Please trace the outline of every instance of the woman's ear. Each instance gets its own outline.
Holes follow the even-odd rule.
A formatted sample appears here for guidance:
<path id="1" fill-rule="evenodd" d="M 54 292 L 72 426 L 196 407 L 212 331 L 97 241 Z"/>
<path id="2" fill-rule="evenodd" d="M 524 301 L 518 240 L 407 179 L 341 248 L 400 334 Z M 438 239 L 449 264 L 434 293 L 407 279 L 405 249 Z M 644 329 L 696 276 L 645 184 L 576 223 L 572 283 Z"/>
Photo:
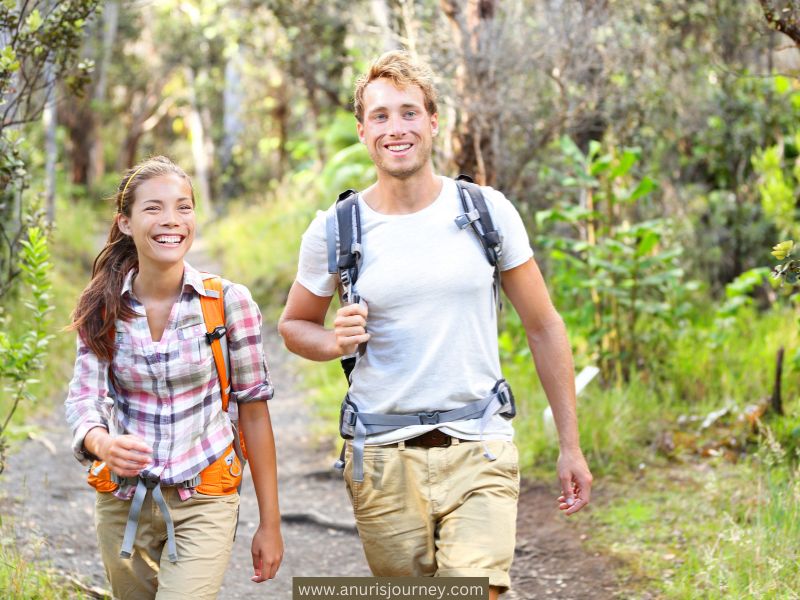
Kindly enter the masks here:
<path id="1" fill-rule="evenodd" d="M 118 214 L 116 217 L 117 225 L 121 232 L 126 235 L 131 236 L 132 234 L 128 217 L 123 214 Z"/>

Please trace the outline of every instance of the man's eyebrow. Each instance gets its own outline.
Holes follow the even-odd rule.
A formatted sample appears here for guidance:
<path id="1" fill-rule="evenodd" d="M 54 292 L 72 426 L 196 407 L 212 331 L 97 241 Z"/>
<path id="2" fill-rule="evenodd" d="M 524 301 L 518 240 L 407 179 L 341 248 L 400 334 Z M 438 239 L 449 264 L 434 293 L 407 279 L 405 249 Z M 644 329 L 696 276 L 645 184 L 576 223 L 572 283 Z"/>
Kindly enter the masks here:
<path id="1" fill-rule="evenodd" d="M 411 108 L 420 109 L 422 105 L 415 103 L 404 103 L 399 107 L 402 109 L 406 109 Z M 386 107 L 382 106 L 378 106 L 368 111 L 368 114 L 372 114 L 378 112 L 384 112 L 390 110 Z"/>

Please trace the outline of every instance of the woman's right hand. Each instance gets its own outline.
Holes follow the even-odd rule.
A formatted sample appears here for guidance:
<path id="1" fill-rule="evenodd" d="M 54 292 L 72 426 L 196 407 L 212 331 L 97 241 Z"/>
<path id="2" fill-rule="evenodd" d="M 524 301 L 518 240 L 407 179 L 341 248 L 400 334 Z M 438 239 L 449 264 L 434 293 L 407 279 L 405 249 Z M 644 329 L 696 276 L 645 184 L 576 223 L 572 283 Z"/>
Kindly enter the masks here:
<path id="1" fill-rule="evenodd" d="M 129 434 L 113 437 L 102 427 L 95 427 L 88 432 L 84 440 L 84 446 L 93 454 L 100 458 L 115 473 L 121 477 L 136 477 L 147 466 L 151 463 L 152 452 L 150 446 L 140 437 Z"/>

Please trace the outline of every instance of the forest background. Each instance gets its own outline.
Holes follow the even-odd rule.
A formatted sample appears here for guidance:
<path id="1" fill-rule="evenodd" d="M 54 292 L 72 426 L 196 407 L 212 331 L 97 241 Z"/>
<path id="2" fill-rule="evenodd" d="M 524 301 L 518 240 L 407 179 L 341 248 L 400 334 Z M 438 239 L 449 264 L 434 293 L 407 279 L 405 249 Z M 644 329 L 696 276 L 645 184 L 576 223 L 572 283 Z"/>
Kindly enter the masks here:
<path id="1" fill-rule="evenodd" d="M 796 299 L 789 284 L 771 277 L 773 244 L 798 237 L 797 213 L 800 185 L 800 3 L 794 0 L 674 0 L 627 2 L 612 0 L 489 0 L 97 1 L 3 0 L 0 4 L 0 267 L 0 452 L 4 458 L 17 441 L 35 433 L 41 416 L 59 410 L 74 355 L 74 335 L 62 333 L 113 214 L 112 196 L 123 171 L 148 154 L 167 154 L 192 174 L 205 243 L 218 256 L 225 276 L 250 286 L 270 323 L 274 324 L 293 278 L 301 234 L 317 210 L 330 205 L 341 190 L 366 186 L 376 175 L 364 147 L 357 143 L 350 97 L 354 78 L 377 53 L 402 46 L 430 62 L 438 76 L 443 130 L 433 157 L 439 173 L 466 173 L 505 192 L 522 214 L 555 302 L 567 324 L 577 366 L 601 369 L 578 400 L 582 443 L 602 494 L 580 518 L 594 531 L 586 545 L 614 558 L 631 598 L 644 589 L 666 598 L 797 598 L 800 578 L 800 353 Z M 557 448 L 520 322 L 508 303 L 499 329 L 504 372 L 516 391 L 520 414 L 516 426 L 524 472 L 530 478 L 552 479 Z M 337 364 L 307 365 L 303 378 L 318 413 L 319 443 L 333 446 L 342 379 Z M 25 558 L 0 535 L 0 573 L 21 572 Z"/>

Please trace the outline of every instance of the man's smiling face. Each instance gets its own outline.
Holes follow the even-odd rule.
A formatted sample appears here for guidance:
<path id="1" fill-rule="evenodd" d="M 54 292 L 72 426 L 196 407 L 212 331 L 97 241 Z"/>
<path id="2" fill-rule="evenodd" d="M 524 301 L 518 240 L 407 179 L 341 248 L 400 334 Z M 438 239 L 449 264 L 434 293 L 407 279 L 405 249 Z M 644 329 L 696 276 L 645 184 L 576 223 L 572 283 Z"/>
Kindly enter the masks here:
<path id="1" fill-rule="evenodd" d="M 416 173 L 430 161 L 432 149 L 432 139 L 438 130 L 438 114 L 429 115 L 425 107 L 425 101 L 422 89 L 415 85 L 398 88 L 389 79 L 380 78 L 368 84 L 364 91 L 364 114 L 363 123 L 357 123 L 358 138 L 366 144 L 368 151 L 380 174 L 401 179 L 407 179 Z"/>

